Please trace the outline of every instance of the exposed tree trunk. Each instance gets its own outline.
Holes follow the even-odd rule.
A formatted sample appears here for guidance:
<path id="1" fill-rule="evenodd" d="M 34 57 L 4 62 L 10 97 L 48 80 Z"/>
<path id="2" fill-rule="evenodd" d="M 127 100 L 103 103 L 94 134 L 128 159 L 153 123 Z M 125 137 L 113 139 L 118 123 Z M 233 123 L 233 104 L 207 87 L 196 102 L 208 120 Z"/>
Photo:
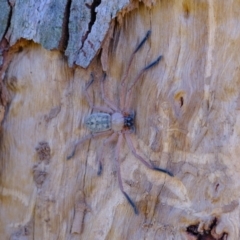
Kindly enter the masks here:
<path id="1" fill-rule="evenodd" d="M 240 3 L 236 0 L 222 1 L 206 0 L 156 1 L 146 0 L 141 3 L 137 1 L 48 1 L 42 0 L 33 4 L 29 1 L 2 1 L 3 7 L 0 18 L 4 20 L 0 29 L 2 65 L 1 70 L 1 99 L 0 118 L 2 122 L 0 152 L 1 150 L 0 225 L 1 239 L 132 239 L 229 239 L 236 240 L 240 238 L 239 229 L 240 166 L 239 161 L 240 88 L 239 73 L 240 53 Z M 136 132 L 131 134 L 136 151 L 152 165 L 172 172 L 175 177 L 146 167 L 132 153 L 125 140 L 120 148 L 120 165 L 124 189 L 139 211 L 137 215 L 119 188 L 115 150 L 117 141 L 107 144 L 103 149 L 99 148 L 107 136 L 86 141 L 78 147 L 72 159 L 66 160 L 77 141 L 90 133 L 83 122 L 92 112 L 84 93 L 87 84 L 93 75 L 95 80 L 88 89 L 90 97 L 96 105 L 105 105 L 101 98 L 100 83 L 104 71 L 107 77 L 104 83 L 107 97 L 117 104 L 125 97 L 120 94 L 120 82 L 129 65 L 131 55 L 150 29 L 151 34 L 136 54 L 128 74 L 127 83 L 129 88 L 142 69 L 163 54 L 161 61 L 145 72 L 134 87 L 132 97 L 128 102 L 135 114 Z M 95 156 L 103 151 L 103 169 L 101 175 L 97 175 L 99 167 Z"/>

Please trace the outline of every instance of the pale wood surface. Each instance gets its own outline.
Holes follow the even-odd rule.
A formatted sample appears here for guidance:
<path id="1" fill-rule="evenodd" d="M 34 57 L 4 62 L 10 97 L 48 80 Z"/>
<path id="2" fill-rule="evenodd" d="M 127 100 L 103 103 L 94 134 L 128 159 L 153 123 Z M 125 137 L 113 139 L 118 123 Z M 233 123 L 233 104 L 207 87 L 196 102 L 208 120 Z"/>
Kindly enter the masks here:
<path id="1" fill-rule="evenodd" d="M 68 67 L 66 59 L 57 51 L 48 51 L 36 44 L 30 43 L 20 52 L 16 53 L 8 69 L 4 80 L 8 90 L 9 102 L 2 126 L 1 153 L 0 230 L 2 239 L 155 239 L 224 239 L 239 240 L 239 206 L 240 184 L 239 144 L 240 104 L 239 100 L 240 26 L 240 5 L 238 1 L 192 1 L 157 1 L 151 9 L 141 4 L 138 8 L 123 16 L 120 24 L 113 22 L 109 31 L 110 41 L 106 40 L 101 57 L 96 57 L 87 69 Z M 139 151 L 156 165 L 173 172 L 174 177 L 148 169 L 135 159 L 125 144 L 121 150 L 121 168 L 125 190 L 135 202 L 139 210 L 139 216 L 135 214 L 118 187 L 114 157 L 115 142 L 109 145 L 104 149 L 104 163 L 102 176 L 97 176 L 96 151 L 103 138 L 87 142 L 79 148 L 74 158 L 68 161 L 66 159 L 76 140 L 88 134 L 83 121 L 91 112 L 83 93 L 85 85 L 93 72 L 96 80 L 90 89 L 90 95 L 96 103 L 102 103 L 100 99 L 100 81 L 103 67 L 108 76 L 106 83 L 107 96 L 117 102 L 119 82 L 133 50 L 149 29 L 152 33 L 150 38 L 136 56 L 129 74 L 128 83 L 130 83 L 142 68 L 162 54 L 164 59 L 155 67 L 145 74 L 134 90 L 131 106 L 136 112 L 136 124 L 135 143 Z M 190 225 L 196 236 L 186 234 L 186 230 Z"/>

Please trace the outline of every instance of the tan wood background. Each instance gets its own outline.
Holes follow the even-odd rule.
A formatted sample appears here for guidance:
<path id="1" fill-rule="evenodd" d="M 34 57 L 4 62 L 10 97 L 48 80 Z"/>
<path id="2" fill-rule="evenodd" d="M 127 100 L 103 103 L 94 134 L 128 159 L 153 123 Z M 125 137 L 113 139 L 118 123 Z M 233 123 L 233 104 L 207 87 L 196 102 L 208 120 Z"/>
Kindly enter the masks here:
<path id="1" fill-rule="evenodd" d="M 224 1 L 199 0 L 167 1 L 158 1 L 150 7 L 142 4 L 128 13 L 120 12 L 117 19 L 113 20 L 101 51 L 86 69 L 79 67 L 69 68 L 65 57 L 58 51 L 49 51 L 37 44 L 23 41 L 18 43 L 23 48 L 15 53 L 7 71 L 4 80 L 8 95 L 8 103 L 2 125 L 0 149 L 1 153 L 0 230 L 2 239 L 132 239 L 180 239 L 239 239 L 240 151 L 240 104 L 239 100 L 240 84 L 240 2 L 236 0 Z M 104 70 L 107 74 L 106 87 L 107 96 L 115 101 L 119 101 L 119 82 L 126 68 L 131 54 L 149 29 L 152 33 L 143 48 L 137 53 L 130 70 L 128 80 L 129 85 L 143 67 L 162 54 L 163 58 L 159 64 L 145 73 L 134 89 L 130 107 L 136 111 L 136 132 L 133 137 L 136 148 L 155 165 L 173 172 L 174 177 L 148 169 L 135 158 L 124 142 L 120 152 L 122 177 L 125 190 L 137 205 L 140 214 L 135 215 L 132 208 L 119 189 L 114 158 L 115 141 L 104 148 L 104 162 L 102 176 L 97 176 L 96 152 L 104 137 L 84 143 L 78 150 L 74 158 L 68 161 L 66 159 L 76 140 L 88 133 L 83 121 L 91 112 L 84 95 L 85 84 L 90 80 L 90 74 L 94 73 L 95 81 L 89 90 L 95 104 L 103 104 L 100 93 L 100 80 Z"/>

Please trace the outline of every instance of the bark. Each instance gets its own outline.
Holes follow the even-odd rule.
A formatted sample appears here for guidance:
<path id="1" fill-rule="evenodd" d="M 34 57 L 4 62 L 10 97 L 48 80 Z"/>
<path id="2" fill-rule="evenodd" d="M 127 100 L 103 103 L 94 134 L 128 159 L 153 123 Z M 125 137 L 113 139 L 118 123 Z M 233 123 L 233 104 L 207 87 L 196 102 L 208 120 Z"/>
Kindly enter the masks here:
<path id="1" fill-rule="evenodd" d="M 239 197 L 240 193 L 239 136 L 240 83 L 239 79 L 240 5 L 238 1 L 189 0 L 177 1 L 93 1 L 25 1 L 8 1 L 0 15 L 6 24 L 0 27 L 2 64 L 1 71 L 1 116 L 2 121 L 0 155 L 0 230 L 2 239 L 180 239 L 239 239 Z M 98 137 L 80 145 L 71 161 L 67 159 L 77 141 L 89 133 L 83 121 L 92 113 L 84 94 L 86 85 L 94 75 L 94 83 L 88 88 L 90 97 L 96 105 L 105 105 L 101 98 L 100 83 L 104 71 L 107 76 L 105 82 L 106 96 L 116 103 L 124 100 L 120 92 L 120 81 L 129 66 L 131 54 L 150 29 L 151 35 L 134 57 L 126 82 L 129 88 L 142 69 L 163 54 L 162 60 L 144 73 L 134 87 L 132 97 L 128 103 L 136 114 L 135 120 L 136 130 L 131 136 L 137 152 L 156 167 L 168 169 L 175 177 L 148 168 L 136 159 L 124 140 L 120 150 L 120 165 L 124 190 L 136 205 L 139 215 L 135 214 L 132 207 L 120 190 L 117 177 L 116 140 L 100 148 L 106 136 Z M 101 176 L 97 176 L 98 168 L 96 156 L 103 152 L 103 168 Z"/>

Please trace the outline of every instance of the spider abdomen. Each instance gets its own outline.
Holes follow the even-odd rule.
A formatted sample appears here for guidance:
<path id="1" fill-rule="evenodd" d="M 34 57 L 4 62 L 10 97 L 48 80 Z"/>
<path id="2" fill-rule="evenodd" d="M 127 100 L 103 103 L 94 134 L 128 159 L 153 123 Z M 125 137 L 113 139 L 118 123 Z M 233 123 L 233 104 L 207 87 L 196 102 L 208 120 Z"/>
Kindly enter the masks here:
<path id="1" fill-rule="evenodd" d="M 111 119 L 111 115 L 107 113 L 104 113 L 100 112 L 98 113 L 94 113 L 87 117 L 86 121 L 85 123 L 88 129 L 93 132 L 103 132 L 111 129 L 112 127 Z"/>

